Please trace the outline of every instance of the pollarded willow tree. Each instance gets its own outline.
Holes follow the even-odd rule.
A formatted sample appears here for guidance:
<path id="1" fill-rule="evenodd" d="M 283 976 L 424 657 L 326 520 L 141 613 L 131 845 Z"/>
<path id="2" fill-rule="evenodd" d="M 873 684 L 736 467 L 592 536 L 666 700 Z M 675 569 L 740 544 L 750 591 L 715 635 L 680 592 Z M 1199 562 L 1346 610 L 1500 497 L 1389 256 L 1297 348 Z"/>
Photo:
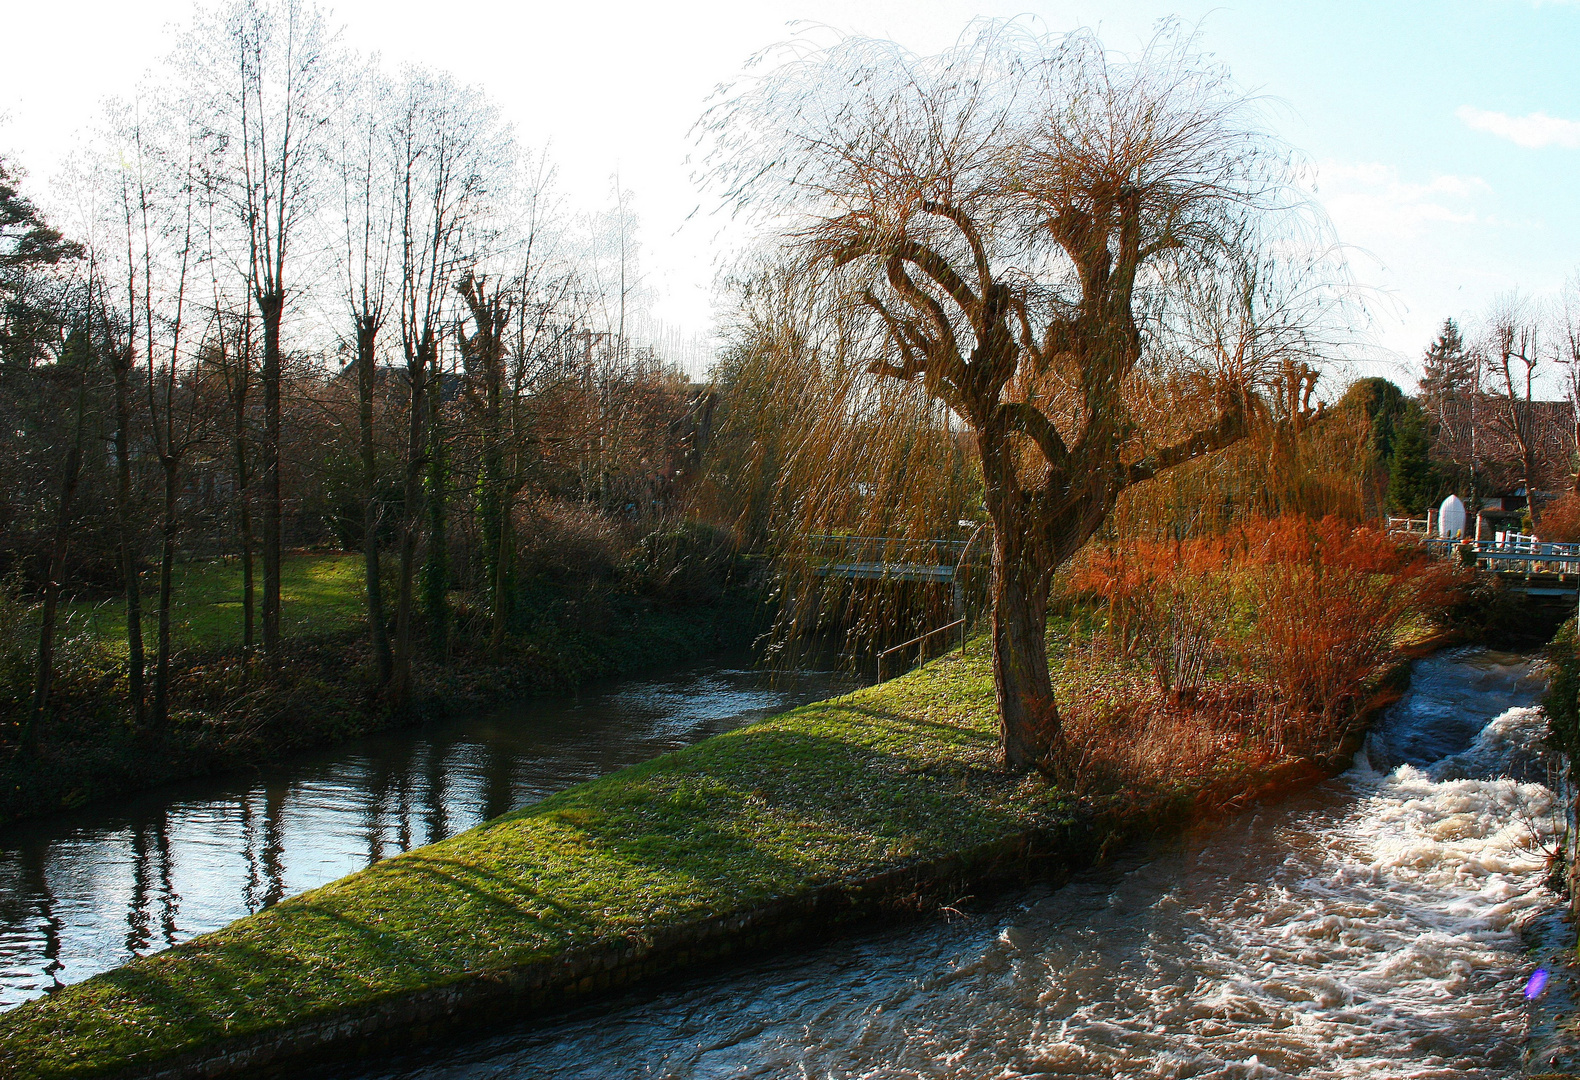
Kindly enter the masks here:
<path id="1" fill-rule="evenodd" d="M 943 406 L 947 425 L 968 430 L 980 461 L 985 509 L 992 520 L 992 645 L 1004 760 L 1011 769 L 1052 768 L 1061 739 L 1044 638 L 1052 574 L 1094 534 L 1126 488 L 1242 439 L 1257 423 L 1310 411 L 1312 344 L 1339 303 L 1311 267 L 1329 264 L 1306 253 L 1296 274 L 1278 270 L 1286 252 L 1310 252 L 1321 223 L 1300 194 L 1288 152 L 1263 128 L 1256 105 L 1176 27 L 1167 26 L 1134 58 L 1115 57 L 1089 32 L 1046 37 L 1012 23 L 978 22 L 950 51 L 917 58 L 890 42 L 853 37 L 810 51 L 726 92 L 701 123 L 708 154 L 707 182 L 737 212 L 772 225 L 783 240 L 774 257 L 814 317 L 789 337 L 825 371 L 798 385 L 839 389 L 802 405 L 828 417 L 825 434 L 864 442 L 853 461 L 911 451 L 873 438 L 887 410 Z M 827 468 L 818 493 L 794 495 L 802 514 L 837 501 L 851 477 Z M 843 454 L 821 446 L 805 457 L 836 463 Z M 1205 294 L 1217 310 L 1184 316 Z"/>

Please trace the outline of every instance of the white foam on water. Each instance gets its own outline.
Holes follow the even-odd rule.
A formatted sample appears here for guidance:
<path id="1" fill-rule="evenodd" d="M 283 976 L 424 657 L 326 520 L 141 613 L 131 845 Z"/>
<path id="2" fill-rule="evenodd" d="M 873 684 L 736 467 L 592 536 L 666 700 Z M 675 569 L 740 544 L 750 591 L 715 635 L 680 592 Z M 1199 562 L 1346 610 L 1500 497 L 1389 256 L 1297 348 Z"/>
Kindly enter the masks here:
<path id="1" fill-rule="evenodd" d="M 1345 778 L 1356 796 L 1334 820 L 1310 821 L 1312 832 L 1289 829 L 1289 855 L 1273 879 L 1210 895 L 1176 921 L 1150 910 L 1153 941 L 1032 1042 L 1036 1075 L 1142 1077 L 1477 1077 L 1509 1074 L 1511 1025 L 1523 1027 L 1521 925 L 1555 901 L 1541 886 L 1555 830 L 1555 799 L 1547 787 L 1499 776 L 1511 763 L 1534 756 L 1546 725 L 1539 708 L 1514 708 L 1491 720 L 1470 748 L 1424 769 L 1409 765 L 1379 773 L 1362 757 Z M 1050 983 L 1070 979 L 1071 969 L 1057 964 L 1046 973 Z M 1169 940 L 1171 924 L 1186 940 Z"/>

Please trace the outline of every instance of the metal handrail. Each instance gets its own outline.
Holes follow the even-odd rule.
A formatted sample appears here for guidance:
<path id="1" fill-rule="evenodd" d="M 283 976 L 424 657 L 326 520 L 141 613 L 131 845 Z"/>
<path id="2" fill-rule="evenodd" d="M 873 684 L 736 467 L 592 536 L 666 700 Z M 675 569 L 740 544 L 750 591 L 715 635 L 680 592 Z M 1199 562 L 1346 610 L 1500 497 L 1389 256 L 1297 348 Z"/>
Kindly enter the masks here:
<path id="1" fill-rule="evenodd" d="M 883 668 L 885 659 L 892 654 L 923 642 L 933 636 L 953 629 L 957 627 L 961 627 L 961 653 L 965 652 L 965 636 L 964 627 L 967 620 L 963 617 L 927 632 L 919 636 L 901 644 L 880 652 L 878 658 L 878 681 L 883 682 Z"/>
<path id="2" fill-rule="evenodd" d="M 893 550 L 902 552 L 924 550 L 930 551 L 939 556 L 946 552 L 960 552 L 968 548 L 970 541 L 926 538 L 883 537 L 867 536 L 844 536 L 828 534 L 813 534 L 805 538 L 810 549 L 817 550 L 835 548 L 845 551 L 873 551 L 884 553 Z"/>

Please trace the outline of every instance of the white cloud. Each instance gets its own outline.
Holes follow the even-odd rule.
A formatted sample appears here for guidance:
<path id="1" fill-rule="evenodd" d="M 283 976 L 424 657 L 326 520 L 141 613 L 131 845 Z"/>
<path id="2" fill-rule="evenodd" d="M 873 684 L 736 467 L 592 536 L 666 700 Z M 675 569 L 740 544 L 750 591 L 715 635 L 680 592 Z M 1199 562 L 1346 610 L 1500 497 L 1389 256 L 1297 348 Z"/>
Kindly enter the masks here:
<path id="1" fill-rule="evenodd" d="M 1406 182 L 1395 167 L 1379 163 L 1325 161 L 1318 167 L 1318 194 L 1344 240 L 1371 248 L 1380 238 L 1416 236 L 1428 227 L 1471 224 L 1480 221 L 1472 205 L 1474 198 L 1492 191 L 1485 181 L 1475 176 L 1439 175 L 1426 182 Z"/>
<path id="2" fill-rule="evenodd" d="M 1550 116 L 1540 111 L 1517 117 L 1464 105 L 1455 112 L 1458 118 L 1473 130 L 1485 132 L 1527 148 L 1543 148 L 1549 146 L 1558 146 L 1572 149 L 1580 148 L 1580 122 Z"/>

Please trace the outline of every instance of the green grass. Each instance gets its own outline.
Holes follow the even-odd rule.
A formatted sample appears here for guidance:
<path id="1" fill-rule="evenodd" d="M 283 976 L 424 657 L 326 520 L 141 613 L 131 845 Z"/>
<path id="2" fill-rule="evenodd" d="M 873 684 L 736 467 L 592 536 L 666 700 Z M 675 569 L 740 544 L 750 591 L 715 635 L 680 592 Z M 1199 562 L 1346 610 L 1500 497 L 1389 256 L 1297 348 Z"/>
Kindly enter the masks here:
<path id="1" fill-rule="evenodd" d="M 329 637 L 361 629 L 365 624 L 365 602 L 361 557 L 357 554 L 288 554 L 281 565 L 281 633 L 288 638 L 306 639 Z M 173 577 L 172 604 L 173 641 L 177 649 L 217 649 L 241 645 L 243 632 L 241 565 L 235 558 L 176 564 Z M 96 636 L 113 647 L 124 650 L 126 621 L 124 601 L 118 597 L 94 603 L 81 602 L 70 606 L 70 617 L 76 625 L 88 625 Z M 145 572 L 141 581 L 144 637 L 151 647 L 157 628 L 158 569 Z M 261 561 L 255 568 L 255 635 L 261 635 Z"/>
<path id="2" fill-rule="evenodd" d="M 1012 778 L 996 770 L 996 723 L 990 666 L 981 643 L 964 658 L 951 654 L 900 680 L 790 712 L 576 788 L 432 846 L 414 850 L 155 956 L 147 957 L 0 1016 L 0 1073 L 30 1078 L 90 1075 L 167 1057 L 214 1040 L 299 1022 L 399 994 L 529 962 L 568 949 L 703 916 L 741 910 L 836 879 L 863 876 L 916 859 L 942 856 L 1069 815 L 1064 798 L 1038 778 Z"/>
<path id="3" fill-rule="evenodd" d="M 988 644 L 980 639 L 897 680 L 789 712 L 572 789 L 440 843 L 406 853 L 165 952 L 146 957 L 0 1015 L 0 1074 L 25 1080 L 102 1075 L 154 1063 L 214 1042 L 327 1017 L 396 996 L 713 916 L 740 912 L 835 881 L 864 878 L 914 862 L 950 856 L 1034 828 L 1059 829 L 1077 819 L 1074 797 L 1036 776 L 1008 776 L 997 767 L 997 720 Z M 1210 762 L 1179 762 L 1164 776 L 1111 793 L 1101 805 L 1122 828 L 1139 828 L 1156 813 L 1190 809 L 1209 788 L 1227 796 L 1256 787 L 1284 763 L 1218 751 Z M 1090 637 L 1083 620 L 1055 619 L 1048 635 L 1057 696 L 1097 716 L 1145 692 L 1142 671 L 1070 648 L 1072 636 Z"/>

